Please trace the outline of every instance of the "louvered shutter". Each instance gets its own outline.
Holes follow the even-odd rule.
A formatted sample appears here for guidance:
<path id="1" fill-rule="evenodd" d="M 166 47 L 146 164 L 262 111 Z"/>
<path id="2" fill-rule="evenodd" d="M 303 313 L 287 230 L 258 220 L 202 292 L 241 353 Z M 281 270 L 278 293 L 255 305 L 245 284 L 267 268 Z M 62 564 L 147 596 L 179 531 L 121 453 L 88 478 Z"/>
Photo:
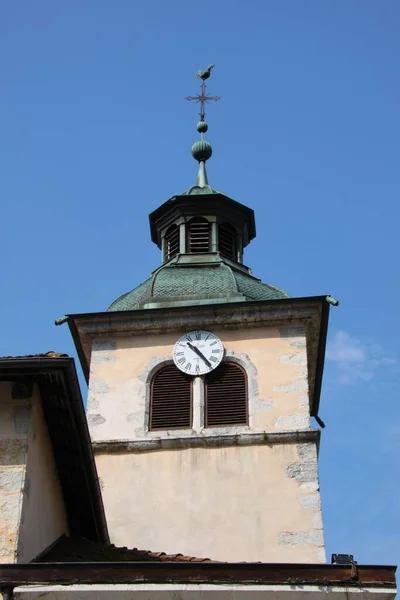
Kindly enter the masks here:
<path id="1" fill-rule="evenodd" d="M 209 222 L 205 219 L 200 217 L 197 217 L 190 220 L 187 227 L 187 251 L 190 253 L 206 253 L 210 251 L 210 247 L 211 227 Z"/>
<path id="2" fill-rule="evenodd" d="M 237 260 L 237 248 L 236 239 L 237 235 L 235 229 L 230 225 L 226 223 L 222 223 L 218 229 L 218 247 L 220 254 L 229 258 L 233 260 Z"/>
<path id="3" fill-rule="evenodd" d="M 213 427 L 237 425 L 246 425 L 248 421 L 247 376 L 241 366 L 231 362 L 224 362 L 205 377 L 205 427 Z"/>
<path id="4" fill-rule="evenodd" d="M 177 225 L 172 225 L 167 231 L 165 235 L 164 241 L 165 255 L 165 260 L 169 260 L 179 253 L 179 229 Z"/>
<path id="5" fill-rule="evenodd" d="M 183 373 L 173 365 L 167 365 L 158 371 L 153 378 L 151 385 L 150 412 L 150 430 L 157 430 L 190 428 L 192 424 L 192 382 L 191 378 Z"/>

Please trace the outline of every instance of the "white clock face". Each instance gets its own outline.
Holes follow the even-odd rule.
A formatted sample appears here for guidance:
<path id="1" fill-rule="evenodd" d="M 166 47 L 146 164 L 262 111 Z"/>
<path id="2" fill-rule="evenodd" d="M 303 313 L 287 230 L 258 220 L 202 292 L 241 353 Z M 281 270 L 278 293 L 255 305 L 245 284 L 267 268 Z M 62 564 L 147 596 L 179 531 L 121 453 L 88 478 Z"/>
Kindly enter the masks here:
<path id="1" fill-rule="evenodd" d="M 211 371 L 219 365 L 224 355 L 224 350 L 222 342 L 215 334 L 205 331 L 200 330 L 189 332 L 183 336 L 176 342 L 173 353 L 173 359 L 175 364 L 181 371 L 190 375 L 202 375 Z"/>

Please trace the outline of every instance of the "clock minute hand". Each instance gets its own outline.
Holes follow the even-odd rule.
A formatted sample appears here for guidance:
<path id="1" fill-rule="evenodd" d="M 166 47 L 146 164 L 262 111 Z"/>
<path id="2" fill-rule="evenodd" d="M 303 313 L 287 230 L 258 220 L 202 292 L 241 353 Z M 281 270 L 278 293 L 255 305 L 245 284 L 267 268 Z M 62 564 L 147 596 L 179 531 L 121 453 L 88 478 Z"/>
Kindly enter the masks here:
<path id="1" fill-rule="evenodd" d="M 211 363 L 208 360 L 199 349 L 195 346 L 194 346 L 189 342 L 187 342 L 188 345 L 190 349 L 196 353 L 200 358 L 202 358 L 207 365 L 207 366 L 212 367 Z"/>

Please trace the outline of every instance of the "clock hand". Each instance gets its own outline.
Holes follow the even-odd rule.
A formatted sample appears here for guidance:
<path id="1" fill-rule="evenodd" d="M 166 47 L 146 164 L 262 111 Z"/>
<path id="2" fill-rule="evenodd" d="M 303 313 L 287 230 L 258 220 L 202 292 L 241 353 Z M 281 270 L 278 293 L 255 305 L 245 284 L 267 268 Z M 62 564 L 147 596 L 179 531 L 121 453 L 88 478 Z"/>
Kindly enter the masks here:
<path id="1" fill-rule="evenodd" d="M 207 366 L 212 367 L 212 365 L 199 349 L 191 344 L 190 342 L 187 342 L 187 344 L 191 350 L 195 352 L 200 358 L 202 358 L 207 365 Z"/>

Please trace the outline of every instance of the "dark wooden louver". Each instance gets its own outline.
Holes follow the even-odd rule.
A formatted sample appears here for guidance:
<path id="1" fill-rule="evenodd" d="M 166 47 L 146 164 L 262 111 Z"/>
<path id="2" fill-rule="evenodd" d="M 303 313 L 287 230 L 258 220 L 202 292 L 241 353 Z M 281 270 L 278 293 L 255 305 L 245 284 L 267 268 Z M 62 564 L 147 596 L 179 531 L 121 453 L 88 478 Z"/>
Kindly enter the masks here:
<path id="1" fill-rule="evenodd" d="M 205 219 L 200 217 L 197 217 L 190 220 L 187 227 L 187 251 L 190 253 L 206 253 L 210 251 L 210 247 L 211 227 L 209 222 Z"/>
<path id="2" fill-rule="evenodd" d="M 164 242 L 164 248 L 165 260 L 169 260 L 179 253 L 179 229 L 177 225 L 173 225 L 169 227 L 165 235 Z"/>
<path id="3" fill-rule="evenodd" d="M 207 375 L 205 379 L 205 427 L 216 427 L 238 425 L 247 425 L 248 419 L 247 377 L 241 366 L 231 362 L 224 362 L 212 372 Z"/>
<path id="4" fill-rule="evenodd" d="M 167 365 L 157 372 L 154 377 L 151 384 L 150 411 L 150 417 L 149 430 L 158 430 L 190 428 L 192 424 L 192 383 L 191 378 L 183 373 L 173 365 Z"/>
<path id="5" fill-rule="evenodd" d="M 218 249 L 221 255 L 225 256 L 233 260 L 237 260 L 237 246 L 236 239 L 237 235 L 235 229 L 230 225 L 226 223 L 222 223 L 218 229 Z"/>

